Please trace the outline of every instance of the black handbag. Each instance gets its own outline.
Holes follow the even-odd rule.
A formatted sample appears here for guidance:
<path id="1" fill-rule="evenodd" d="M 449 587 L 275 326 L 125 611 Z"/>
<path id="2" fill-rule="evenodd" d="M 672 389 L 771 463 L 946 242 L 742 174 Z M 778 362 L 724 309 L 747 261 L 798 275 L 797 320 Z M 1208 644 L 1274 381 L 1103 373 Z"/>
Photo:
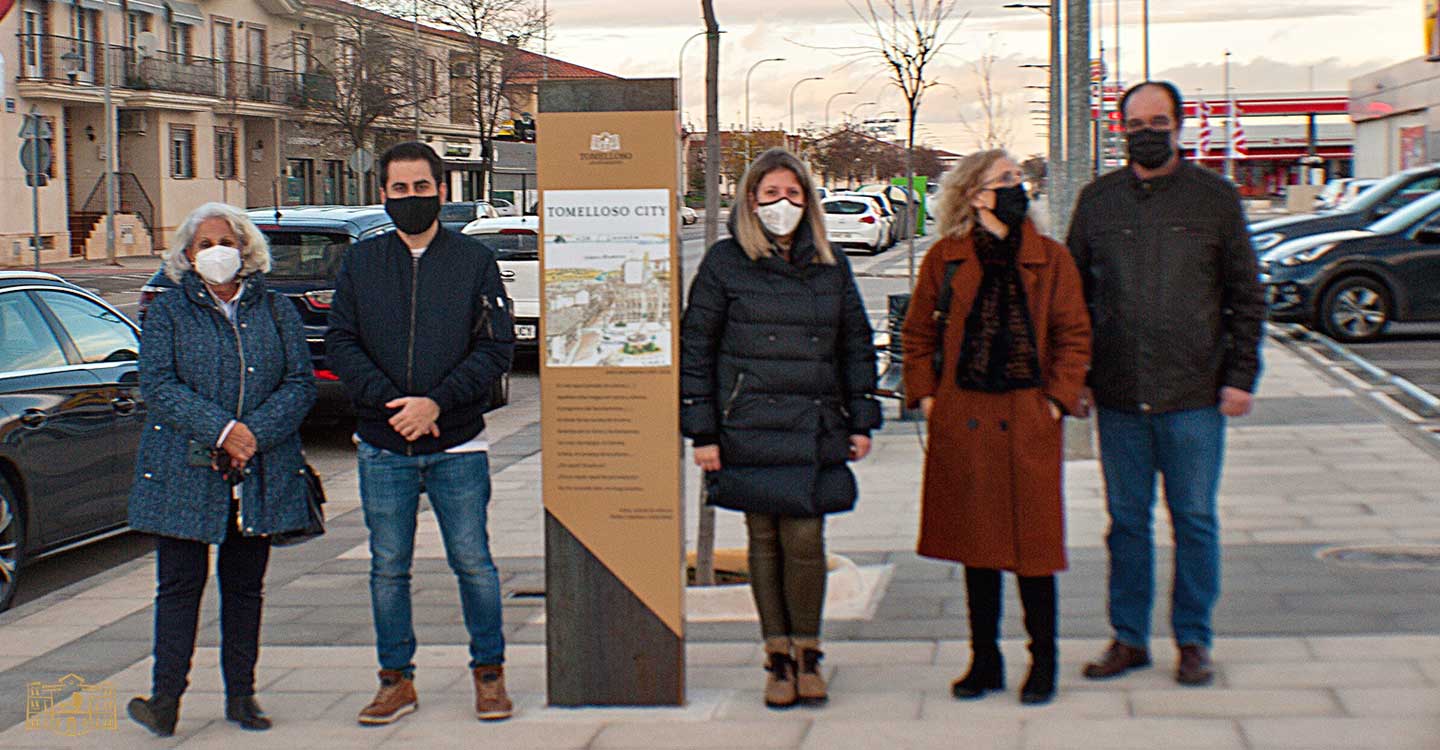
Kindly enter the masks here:
<path id="1" fill-rule="evenodd" d="M 326 501 L 324 489 L 319 475 L 306 460 L 301 471 L 304 481 L 306 497 L 307 519 L 305 525 L 297 529 L 269 534 L 271 545 L 279 547 L 294 546 L 325 534 L 325 518 L 323 506 Z M 284 339 L 278 314 L 275 309 L 275 297 L 271 293 L 269 300 L 276 330 L 283 343 Z"/>
<path id="2" fill-rule="evenodd" d="M 306 462 L 301 472 L 304 478 L 306 490 L 307 521 L 305 526 L 295 530 L 270 534 L 271 546 L 283 547 L 297 545 L 323 535 L 325 531 L 325 517 L 323 505 L 327 502 L 320 477 L 311 465 Z"/>

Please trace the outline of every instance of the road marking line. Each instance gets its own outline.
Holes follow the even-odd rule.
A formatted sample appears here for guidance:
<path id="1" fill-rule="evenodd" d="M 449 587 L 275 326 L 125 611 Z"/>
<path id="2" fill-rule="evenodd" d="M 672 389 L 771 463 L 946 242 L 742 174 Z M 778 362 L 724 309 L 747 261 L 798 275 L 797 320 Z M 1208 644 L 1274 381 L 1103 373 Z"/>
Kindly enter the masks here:
<path id="1" fill-rule="evenodd" d="M 1396 413 L 1403 418 L 1413 423 L 1420 423 L 1426 421 L 1412 410 L 1399 402 L 1389 395 L 1382 392 L 1372 391 L 1369 396 L 1386 408 Z"/>

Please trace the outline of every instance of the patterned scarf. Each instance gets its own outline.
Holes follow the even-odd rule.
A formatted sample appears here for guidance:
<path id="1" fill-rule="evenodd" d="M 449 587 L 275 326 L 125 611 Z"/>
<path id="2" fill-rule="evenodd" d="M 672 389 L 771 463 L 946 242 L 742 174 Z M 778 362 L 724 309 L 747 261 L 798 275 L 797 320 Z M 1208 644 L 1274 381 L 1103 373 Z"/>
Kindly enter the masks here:
<path id="1" fill-rule="evenodd" d="M 982 279 L 966 319 L 957 372 L 957 384 L 961 389 L 988 392 L 1002 392 L 1043 386 L 1043 382 L 1025 293 L 1017 260 L 1021 232 L 1017 229 L 1001 239 L 978 226 L 972 235 L 976 253 L 982 268 Z"/>

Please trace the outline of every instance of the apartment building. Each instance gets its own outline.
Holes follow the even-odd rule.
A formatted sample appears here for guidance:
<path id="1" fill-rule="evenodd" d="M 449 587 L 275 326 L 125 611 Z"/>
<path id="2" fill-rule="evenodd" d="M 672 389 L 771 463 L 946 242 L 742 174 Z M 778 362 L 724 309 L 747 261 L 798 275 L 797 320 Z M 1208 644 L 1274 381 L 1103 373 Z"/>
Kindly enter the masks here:
<path id="1" fill-rule="evenodd" d="M 108 78 L 113 105 L 118 255 L 144 255 L 164 248 L 185 216 L 202 202 L 221 201 L 247 206 L 369 203 L 376 199 L 372 174 L 356 173 L 346 163 L 354 148 L 326 112 L 346 89 L 347 28 L 387 28 L 417 44 L 413 85 L 426 94 L 423 106 L 393 112 L 370 126 L 367 145 L 373 150 L 419 135 L 446 158 L 453 195 L 476 198 L 483 164 L 473 95 L 463 95 L 477 48 L 467 36 L 390 17 L 337 0 L 17 0 L 0 22 L 0 138 L 19 147 L 24 114 L 34 111 L 46 120 L 52 160 L 46 185 L 38 189 L 42 262 L 106 256 L 106 122 L 103 90 Z M 31 194 L 18 158 L 0 159 L 0 266 L 31 263 Z M 503 41 L 485 43 L 485 49 L 523 61 L 503 92 L 502 113 L 534 112 L 534 91 L 540 79 L 612 76 L 507 46 Z"/>

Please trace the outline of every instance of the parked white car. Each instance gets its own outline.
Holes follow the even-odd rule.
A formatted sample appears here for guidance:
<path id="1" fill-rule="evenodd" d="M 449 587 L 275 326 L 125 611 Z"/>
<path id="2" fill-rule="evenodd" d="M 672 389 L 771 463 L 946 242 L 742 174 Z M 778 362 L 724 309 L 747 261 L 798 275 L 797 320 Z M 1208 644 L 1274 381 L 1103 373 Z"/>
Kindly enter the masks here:
<path id="1" fill-rule="evenodd" d="M 827 240 L 837 246 L 856 245 L 864 247 L 873 255 L 885 247 L 887 231 L 878 204 L 864 197 L 835 196 L 822 200 L 822 206 L 825 216 Z"/>
<path id="2" fill-rule="evenodd" d="M 539 319 L 540 310 L 539 285 L 538 215 L 476 219 L 462 229 L 463 234 L 479 239 L 496 252 L 502 280 L 512 301 L 517 348 L 524 350 L 538 350 Z"/>
<path id="3" fill-rule="evenodd" d="M 681 220 L 683 225 L 691 225 L 698 222 L 698 212 L 693 208 L 686 206 L 681 206 L 680 209 Z"/>
<path id="4" fill-rule="evenodd" d="M 520 215 L 520 211 L 512 202 L 502 198 L 495 198 L 490 201 L 496 212 L 499 217 L 514 217 Z"/>
<path id="5" fill-rule="evenodd" d="M 893 204 L 885 193 L 836 193 L 831 197 L 856 197 L 875 203 L 879 210 L 879 217 L 885 227 L 884 236 L 884 249 L 894 246 L 899 239 L 901 230 L 900 219 Z"/>

